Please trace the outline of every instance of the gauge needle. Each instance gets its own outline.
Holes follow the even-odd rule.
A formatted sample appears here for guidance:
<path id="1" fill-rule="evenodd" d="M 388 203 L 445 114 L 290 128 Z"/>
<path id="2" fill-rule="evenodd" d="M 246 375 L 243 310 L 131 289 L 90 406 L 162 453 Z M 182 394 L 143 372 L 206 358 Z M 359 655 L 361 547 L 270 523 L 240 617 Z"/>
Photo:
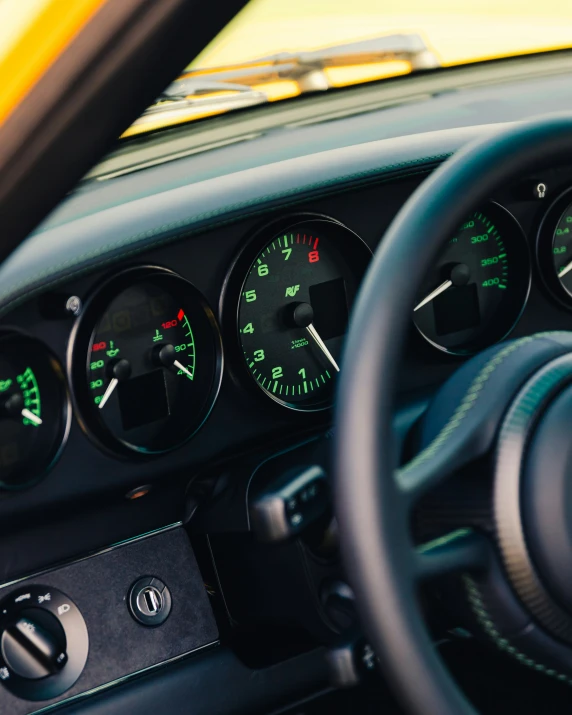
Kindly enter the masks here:
<path id="1" fill-rule="evenodd" d="M 37 425 L 41 425 L 43 423 L 42 419 L 29 410 L 25 408 L 21 410 L 21 415 L 32 422 Z"/>
<path id="2" fill-rule="evenodd" d="M 415 312 L 452 286 L 453 286 L 453 282 L 450 280 L 446 280 L 434 290 L 430 293 L 419 303 L 415 306 L 414 311 Z"/>
<path id="3" fill-rule="evenodd" d="M 558 275 L 559 279 L 565 275 L 572 270 L 572 261 L 565 266 L 561 269 L 559 270 Z"/>
<path id="4" fill-rule="evenodd" d="M 179 361 L 175 360 L 172 364 L 184 373 L 192 380 L 193 376 L 190 371 L 179 362 Z"/>
<path id="5" fill-rule="evenodd" d="M 117 385 L 119 381 L 115 376 L 110 382 L 99 404 L 99 409 L 103 409 L 103 408 L 111 396 Z"/>
<path id="6" fill-rule="evenodd" d="M 311 322 L 310 325 L 306 326 L 306 329 L 311 336 L 335 369 L 337 372 L 341 371 L 335 360 L 328 349 Z"/>

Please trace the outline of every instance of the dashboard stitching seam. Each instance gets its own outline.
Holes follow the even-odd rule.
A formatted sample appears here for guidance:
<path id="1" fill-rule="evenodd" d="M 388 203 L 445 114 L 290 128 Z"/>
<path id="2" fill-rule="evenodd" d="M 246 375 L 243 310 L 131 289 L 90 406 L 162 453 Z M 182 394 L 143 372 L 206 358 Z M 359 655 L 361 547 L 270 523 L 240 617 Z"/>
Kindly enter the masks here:
<path id="1" fill-rule="evenodd" d="M 410 472 L 434 456 L 439 449 L 445 444 L 463 421 L 467 414 L 475 404 L 484 386 L 494 372 L 504 361 L 507 357 L 522 346 L 538 338 L 554 336 L 565 333 L 565 331 L 549 331 L 522 338 L 510 344 L 494 356 L 478 373 L 451 417 L 432 442 L 416 457 L 404 467 L 398 471 L 397 475 L 399 480 L 411 479 Z"/>
<path id="2" fill-rule="evenodd" d="M 501 651 L 505 652 L 522 664 L 532 669 L 566 683 L 572 686 L 572 679 L 567 675 L 536 661 L 511 644 L 509 640 L 502 637 L 486 608 L 482 595 L 476 583 L 469 575 L 465 574 L 462 578 L 465 586 L 470 606 L 479 624 L 494 643 Z"/>
<path id="3" fill-rule="evenodd" d="M 144 238 L 151 238 L 158 234 L 173 230 L 181 230 L 188 226 L 189 228 L 198 222 L 225 213 L 229 213 L 256 203 L 268 202 L 281 197 L 294 196 L 296 200 L 283 204 L 287 206 L 304 200 L 300 194 L 319 188 L 324 188 L 361 178 L 366 178 L 379 175 L 381 179 L 386 174 L 397 169 L 445 160 L 451 153 L 385 166 L 382 170 L 374 169 L 306 186 L 301 189 L 299 187 L 285 192 L 273 194 L 229 206 L 222 211 L 212 211 L 187 219 L 163 225 L 153 230 L 133 235 L 115 244 L 107 244 L 94 252 L 84 254 L 71 261 L 62 263 L 52 269 L 36 274 L 30 279 L 14 285 L 10 292 L 0 295 L 0 315 L 4 313 L 21 299 L 29 298 L 37 292 L 74 275 L 78 275 L 122 258 L 161 246 L 180 237 L 179 235 L 165 236 L 149 244 L 119 254 L 97 263 L 90 264 L 77 271 L 72 270 L 66 274 L 57 276 L 52 281 L 34 287 L 34 283 L 42 278 L 68 266 L 73 270 L 83 261 L 98 257 L 107 251 L 120 249 Z M 265 206 L 254 211 L 207 225 L 190 229 L 189 235 L 193 235 L 200 231 L 216 228 L 266 212 L 269 208 Z M 11 294 L 26 286 L 31 290 L 25 294 L 17 296 L 2 306 L 2 301 Z"/>

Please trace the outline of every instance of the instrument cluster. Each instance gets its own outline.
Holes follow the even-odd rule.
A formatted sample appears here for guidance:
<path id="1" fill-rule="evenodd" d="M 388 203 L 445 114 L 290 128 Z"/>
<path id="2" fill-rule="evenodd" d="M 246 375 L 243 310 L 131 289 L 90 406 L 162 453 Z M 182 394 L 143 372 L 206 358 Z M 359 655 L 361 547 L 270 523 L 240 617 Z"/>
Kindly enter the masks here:
<path id="1" fill-rule="evenodd" d="M 149 459 L 180 447 L 197 433 L 214 407 L 222 380 L 224 352 L 230 374 L 256 397 L 294 412 L 316 412 L 331 407 L 352 306 L 372 255 L 368 246 L 356 233 L 331 217 L 301 213 L 266 225 L 245 241 L 223 284 L 219 317 L 194 285 L 173 271 L 157 266 L 136 266 L 123 270 L 96 286 L 84 302 L 71 330 L 65 367 L 42 341 L 14 330 L 0 331 L 0 489 L 15 490 L 33 485 L 49 471 L 64 448 L 73 415 L 88 438 L 106 453 L 122 459 Z M 546 289 L 560 305 L 572 310 L 572 187 L 556 198 L 545 211 L 535 236 L 526 236 L 515 217 L 506 208 L 492 201 L 476 208 L 451 237 L 445 237 L 443 249 L 425 279 L 412 310 L 412 325 L 432 348 L 455 355 L 471 355 L 509 336 L 528 300 L 533 267 L 538 270 Z M 403 266 L 404 281 L 407 276 L 407 259 Z"/>

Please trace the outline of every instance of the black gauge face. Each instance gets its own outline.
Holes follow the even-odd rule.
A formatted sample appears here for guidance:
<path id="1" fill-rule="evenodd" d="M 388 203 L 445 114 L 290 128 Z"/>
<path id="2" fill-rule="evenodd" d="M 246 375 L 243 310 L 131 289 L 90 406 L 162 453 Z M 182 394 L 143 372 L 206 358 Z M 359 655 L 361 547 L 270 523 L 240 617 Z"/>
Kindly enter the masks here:
<path id="1" fill-rule="evenodd" d="M 511 330 L 524 308 L 530 284 L 530 264 L 527 245 L 521 230 L 510 214 L 496 204 L 490 204 L 484 209 L 473 213 L 448 242 L 432 271 L 428 275 L 418 295 L 414 312 L 414 322 L 419 331 L 435 346 L 455 354 L 471 354 L 504 338 Z"/>
<path id="2" fill-rule="evenodd" d="M 569 307 L 572 306 L 572 191 L 569 190 L 557 199 L 550 208 L 541 225 L 537 246 L 539 265 L 545 282 L 556 298 Z"/>
<path id="3" fill-rule="evenodd" d="M 321 409 L 330 405 L 352 303 L 371 256 L 369 250 L 357 236 L 336 222 L 323 219 L 311 219 L 290 226 L 286 229 L 267 233 L 260 243 L 241 290 L 238 314 L 238 329 L 241 347 L 247 368 L 257 385 L 274 400 L 287 406 L 303 410 Z"/>
<path id="4" fill-rule="evenodd" d="M 212 312 L 196 289 L 181 278 L 160 269 L 139 268 L 127 271 L 106 284 L 88 304 L 78 324 L 72 347 L 74 393 L 83 427 L 97 441 L 115 452 L 161 453 L 177 447 L 196 431 L 210 411 L 219 385 L 221 366 L 220 339 Z"/>
<path id="5" fill-rule="evenodd" d="M 63 373 L 59 365 L 43 344 L 34 339 L 14 333 L 2 333 L 0 337 L 0 487 L 13 489 L 27 486 L 41 478 L 53 463 L 59 453 L 67 430 L 69 417 L 68 400 Z"/>
<path id="6" fill-rule="evenodd" d="M 559 220 L 554 232 L 553 241 L 553 269 L 559 281 L 566 292 L 572 297 L 572 203 L 570 203 L 565 210 Z"/>

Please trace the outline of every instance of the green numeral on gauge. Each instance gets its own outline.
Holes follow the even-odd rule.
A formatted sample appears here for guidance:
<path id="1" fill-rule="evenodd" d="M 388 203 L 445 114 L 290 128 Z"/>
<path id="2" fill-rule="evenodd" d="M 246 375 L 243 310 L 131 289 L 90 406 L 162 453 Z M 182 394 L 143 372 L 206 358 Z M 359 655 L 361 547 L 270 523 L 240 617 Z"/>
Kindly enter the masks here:
<path id="1" fill-rule="evenodd" d="M 261 277 L 267 276 L 269 272 L 268 265 L 266 264 L 262 264 L 258 266 L 258 275 Z"/>
<path id="2" fill-rule="evenodd" d="M 95 361 L 90 364 L 90 369 L 92 370 L 96 370 L 100 368 L 104 367 L 104 361 L 102 360 L 98 360 L 100 361 Z"/>
<path id="3" fill-rule="evenodd" d="M 254 290 L 244 291 L 244 295 L 246 302 L 253 302 L 257 300 L 256 291 Z"/>
<path id="4" fill-rule="evenodd" d="M 281 251 L 285 256 L 285 257 L 286 262 L 289 258 L 292 252 L 292 249 L 290 248 L 286 248 Z"/>
<path id="5" fill-rule="evenodd" d="M 264 350 L 258 350 L 254 352 L 254 360 L 257 362 L 263 361 L 265 359 L 265 355 Z"/>
<path id="6" fill-rule="evenodd" d="M 103 380 L 99 379 L 101 380 L 91 381 L 90 386 L 90 387 L 92 390 L 97 389 L 103 386 Z"/>
<path id="7" fill-rule="evenodd" d="M 276 367 L 272 369 L 272 379 L 277 380 L 283 377 L 283 372 L 282 367 Z"/>
<path id="8" fill-rule="evenodd" d="M 306 372 L 305 368 L 303 368 L 299 370 L 298 373 L 302 378 L 304 381 L 306 378 Z"/>
<path id="9" fill-rule="evenodd" d="M 250 334 L 254 333 L 253 323 L 249 323 L 242 329 L 242 333 L 246 333 Z"/>

